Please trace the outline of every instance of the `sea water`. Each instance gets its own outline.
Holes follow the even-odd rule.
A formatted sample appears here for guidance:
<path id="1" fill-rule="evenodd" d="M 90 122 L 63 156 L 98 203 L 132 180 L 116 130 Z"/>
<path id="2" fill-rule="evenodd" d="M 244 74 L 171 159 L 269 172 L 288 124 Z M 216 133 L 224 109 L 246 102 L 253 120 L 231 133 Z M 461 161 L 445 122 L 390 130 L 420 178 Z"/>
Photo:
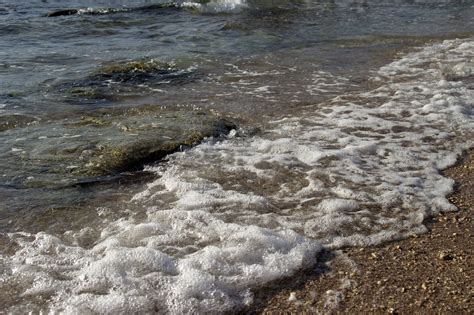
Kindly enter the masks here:
<path id="1" fill-rule="evenodd" d="M 316 263 L 320 249 L 336 249 L 348 246 L 369 246 L 425 232 L 424 219 L 444 211 L 457 210 L 445 197 L 453 191 L 453 180 L 443 177 L 439 171 L 454 164 L 462 151 L 473 146 L 474 6 L 473 1 L 229 1 L 82 1 L 0 2 L 0 117 L 3 121 L 0 196 L 0 304 L 6 313 L 48 312 L 59 313 L 217 313 L 237 310 L 252 303 L 253 289 Z M 141 179 L 132 181 L 95 179 L 93 183 L 69 186 L 33 181 L 43 174 L 21 174 L 22 169 L 12 169 L 34 144 L 32 135 L 16 136 L 49 122 L 69 120 L 100 110 L 126 109 L 149 105 L 187 111 L 208 110 L 235 122 L 234 130 L 145 165 Z M 151 76 L 97 75 L 99 70 L 138 61 L 146 65 L 166 63 L 166 71 Z M 61 138 L 64 146 L 82 134 L 66 134 Z M 64 9 L 75 9 L 70 15 L 47 16 Z"/>

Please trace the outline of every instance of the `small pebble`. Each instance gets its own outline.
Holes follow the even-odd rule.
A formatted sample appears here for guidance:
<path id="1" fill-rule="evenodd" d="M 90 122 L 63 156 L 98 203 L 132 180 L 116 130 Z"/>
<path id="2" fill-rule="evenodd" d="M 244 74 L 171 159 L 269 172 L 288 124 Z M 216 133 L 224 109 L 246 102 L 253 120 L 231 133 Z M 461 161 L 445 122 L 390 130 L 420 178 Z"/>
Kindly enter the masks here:
<path id="1" fill-rule="evenodd" d="M 452 260 L 453 258 L 453 256 L 446 252 L 442 251 L 439 254 L 439 259 L 447 261 L 448 260 Z"/>
<path id="2" fill-rule="evenodd" d="M 291 292 L 289 297 L 288 300 L 288 301 L 292 302 L 297 301 L 296 293 L 295 292 Z"/>

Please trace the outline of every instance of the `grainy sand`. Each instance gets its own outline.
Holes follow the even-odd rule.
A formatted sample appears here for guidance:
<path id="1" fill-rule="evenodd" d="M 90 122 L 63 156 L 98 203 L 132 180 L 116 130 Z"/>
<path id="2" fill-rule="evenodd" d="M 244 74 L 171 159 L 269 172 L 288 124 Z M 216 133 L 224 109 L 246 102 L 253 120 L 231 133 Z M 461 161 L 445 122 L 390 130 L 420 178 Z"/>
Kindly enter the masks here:
<path id="1" fill-rule="evenodd" d="M 474 262 L 472 255 L 474 244 L 474 225 L 472 217 L 474 210 L 474 149 L 465 155 L 457 165 L 443 172 L 456 181 L 456 192 L 448 199 L 460 209 L 460 212 L 442 214 L 425 222 L 430 231 L 423 235 L 371 248 L 352 248 L 335 252 L 326 252 L 321 255 L 317 266 L 309 270 L 302 271 L 291 277 L 277 281 L 255 291 L 256 301 L 245 313 L 285 314 L 294 313 L 352 314 L 356 313 L 387 314 L 474 314 Z"/>

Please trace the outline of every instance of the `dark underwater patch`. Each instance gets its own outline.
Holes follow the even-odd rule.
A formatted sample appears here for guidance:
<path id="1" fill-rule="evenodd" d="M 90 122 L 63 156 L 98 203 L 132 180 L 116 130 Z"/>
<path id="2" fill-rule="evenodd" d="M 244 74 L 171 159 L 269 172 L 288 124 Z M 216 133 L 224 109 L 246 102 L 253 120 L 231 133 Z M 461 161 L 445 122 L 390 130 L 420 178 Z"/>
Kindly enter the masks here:
<path id="1" fill-rule="evenodd" d="M 93 182 L 102 176 L 115 176 L 123 172 L 141 170 L 144 164 L 152 163 L 161 160 L 167 155 L 198 143 L 207 137 L 213 137 L 225 134 L 237 127 L 231 122 L 206 111 L 172 110 L 163 109 L 158 106 L 147 106 L 130 109 L 102 110 L 77 118 L 67 118 L 44 121 L 5 131 L 1 134 L 4 144 L 0 151 L 0 164 L 4 174 L 4 184 L 27 187 L 44 187 L 69 185 L 79 182 Z"/>
<path id="2" fill-rule="evenodd" d="M 175 3 L 166 3 L 162 4 L 156 4 L 144 6 L 135 7 L 131 8 L 70 8 L 57 10 L 46 14 L 46 17 L 57 17 L 75 15 L 105 15 L 121 13 L 126 12 L 153 12 L 160 11 L 168 9 L 180 9 L 179 5 Z"/>
<path id="3" fill-rule="evenodd" d="M 83 103 L 118 100 L 128 96 L 135 96 L 147 93 L 152 89 L 157 87 L 182 85 L 192 82 L 198 78 L 198 72 L 188 69 L 179 69 L 170 64 L 152 60 L 150 61 L 137 61 L 113 64 L 101 68 L 85 78 L 77 80 L 62 82 L 53 86 L 53 89 L 66 96 L 66 101 Z"/>
<path id="4" fill-rule="evenodd" d="M 0 132 L 3 131 L 7 130 L 24 126 L 36 121 L 36 118 L 30 116 L 18 114 L 7 114 L 9 115 L 4 115 L 0 116 Z"/>

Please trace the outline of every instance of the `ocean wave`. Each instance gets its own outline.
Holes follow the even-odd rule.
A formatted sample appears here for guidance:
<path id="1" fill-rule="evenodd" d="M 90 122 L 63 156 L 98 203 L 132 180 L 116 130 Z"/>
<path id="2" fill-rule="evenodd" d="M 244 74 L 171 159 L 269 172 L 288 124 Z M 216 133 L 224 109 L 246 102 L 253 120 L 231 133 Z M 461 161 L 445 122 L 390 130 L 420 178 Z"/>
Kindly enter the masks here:
<path id="1" fill-rule="evenodd" d="M 159 10 L 159 11 L 169 9 L 189 9 L 203 13 L 226 13 L 237 12 L 246 6 L 246 0 L 210 0 L 208 1 L 191 1 L 173 2 L 134 7 L 112 8 L 95 8 L 91 7 L 85 8 L 74 8 L 62 9 L 50 12 L 45 16 L 50 17 L 56 17 L 74 15 L 103 15 L 132 12 L 151 12 Z"/>
<path id="2" fill-rule="evenodd" d="M 453 164 L 462 150 L 473 146 L 473 90 L 468 88 L 472 77 L 474 40 L 447 40 L 427 46 L 380 69 L 372 79 L 375 89 L 361 93 L 340 95 L 301 114 L 269 122 L 269 128 L 259 135 L 247 136 L 240 130 L 233 130 L 225 141 L 209 141 L 190 150 L 172 155 L 167 164 L 147 168 L 159 177 L 131 199 L 129 207 L 143 208 L 143 215 L 110 220 L 108 215 L 113 209 L 97 209 L 96 228 L 85 226 L 78 231 L 69 231 L 62 235 L 10 233 L 2 240 L 12 251 L 2 253 L 0 287 L 5 296 L 21 296 L 22 302 L 10 307 L 9 312 L 39 310 L 69 313 L 113 313 L 146 312 L 174 313 L 219 312 L 235 310 L 253 301 L 250 289 L 313 264 L 321 247 L 367 246 L 425 232 L 424 219 L 439 212 L 456 210 L 445 198 L 453 189 L 453 181 L 442 176 L 439 171 Z"/>

